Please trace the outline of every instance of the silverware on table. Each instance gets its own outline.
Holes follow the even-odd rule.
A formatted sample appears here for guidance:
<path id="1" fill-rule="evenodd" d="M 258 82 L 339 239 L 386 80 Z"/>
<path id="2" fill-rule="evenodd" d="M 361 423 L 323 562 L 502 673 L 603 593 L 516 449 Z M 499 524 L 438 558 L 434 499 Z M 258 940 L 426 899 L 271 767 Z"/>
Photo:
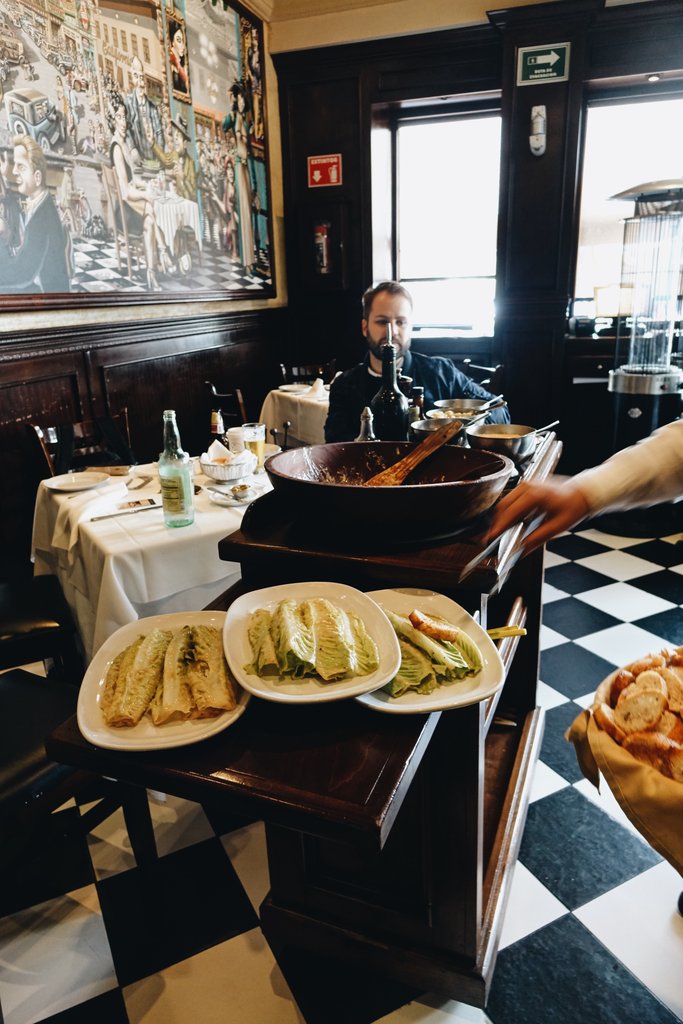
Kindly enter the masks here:
<path id="1" fill-rule="evenodd" d="M 108 519 L 124 516 L 133 515 L 150 510 L 163 508 L 161 504 L 152 504 L 139 507 L 141 508 L 128 509 L 90 518 L 90 522 L 96 522 Z"/>

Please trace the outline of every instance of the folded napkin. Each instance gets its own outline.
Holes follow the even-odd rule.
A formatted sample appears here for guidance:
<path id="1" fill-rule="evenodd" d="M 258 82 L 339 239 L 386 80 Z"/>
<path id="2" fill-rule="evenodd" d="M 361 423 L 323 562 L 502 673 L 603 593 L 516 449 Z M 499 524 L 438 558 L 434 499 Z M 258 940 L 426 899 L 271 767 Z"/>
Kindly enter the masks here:
<path id="1" fill-rule="evenodd" d="M 304 397 L 317 400 L 321 400 L 327 397 L 324 384 L 322 378 L 317 378 L 306 391 L 302 392 L 301 397 Z"/>
<path id="2" fill-rule="evenodd" d="M 128 493 L 126 485 L 123 481 L 112 478 L 111 482 L 77 495 L 73 494 L 62 500 L 55 524 L 52 540 L 52 546 L 70 551 L 76 542 L 80 523 L 101 514 L 116 510 L 117 504 L 127 497 Z"/>
<path id="3" fill-rule="evenodd" d="M 209 447 L 206 452 L 202 454 L 201 458 L 210 462 L 218 461 L 223 462 L 231 461 L 231 453 L 224 443 L 218 440 L 214 440 Z"/>

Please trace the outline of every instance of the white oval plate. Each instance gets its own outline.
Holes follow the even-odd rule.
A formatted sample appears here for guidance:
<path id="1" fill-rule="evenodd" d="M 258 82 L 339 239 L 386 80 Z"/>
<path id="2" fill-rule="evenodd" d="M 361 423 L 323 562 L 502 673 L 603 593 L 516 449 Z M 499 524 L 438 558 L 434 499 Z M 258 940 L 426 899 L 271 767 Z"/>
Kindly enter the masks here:
<path id="1" fill-rule="evenodd" d="M 283 384 L 277 388 L 283 392 L 295 394 L 300 393 L 307 391 L 310 386 L 309 384 Z"/>
<path id="2" fill-rule="evenodd" d="M 485 666 L 477 675 L 445 685 L 439 685 L 429 694 L 420 694 L 413 689 L 397 697 L 392 697 L 382 689 L 357 697 L 359 701 L 376 710 L 389 713 L 426 713 L 466 706 L 488 698 L 500 688 L 504 681 L 504 667 L 497 648 L 486 632 L 463 607 L 445 596 L 432 591 L 406 588 L 407 589 L 370 591 L 367 595 L 381 607 L 404 616 L 417 609 L 431 615 L 441 616 L 467 633 L 477 644 Z"/>
<path id="3" fill-rule="evenodd" d="M 201 624 L 223 629 L 225 612 L 200 611 L 196 612 L 180 612 L 148 617 L 126 624 L 109 637 L 95 655 L 86 672 L 80 689 L 77 707 L 77 722 L 82 735 L 92 743 L 106 749 L 138 751 L 163 749 L 187 745 L 207 738 L 224 730 L 242 715 L 250 698 L 249 694 L 237 685 L 237 707 L 214 718 L 169 722 L 157 727 L 147 715 L 134 727 L 114 728 L 105 724 L 99 705 L 109 665 L 120 651 L 134 641 L 137 636 L 151 632 L 154 628 L 173 629 L 186 625 Z"/>
<path id="4" fill-rule="evenodd" d="M 46 487 L 56 491 L 65 492 L 86 490 L 97 487 L 111 479 L 109 474 L 96 472 L 74 472 L 60 475 L 43 480 Z"/>
<path id="5" fill-rule="evenodd" d="M 346 585 L 328 582 L 303 582 L 277 586 L 252 592 L 241 596 L 228 608 L 224 628 L 224 646 L 228 663 L 236 679 L 248 691 L 267 700 L 286 703 L 309 703 L 330 701 L 355 696 L 381 687 L 395 675 L 400 665 L 400 648 L 393 628 L 376 603 L 360 591 Z M 248 620 L 252 612 L 260 608 L 273 609 L 280 600 L 291 598 L 300 601 L 316 597 L 325 598 L 339 607 L 357 614 L 363 621 L 368 632 L 377 645 L 380 655 L 380 666 L 371 674 L 326 683 L 316 678 L 292 679 L 273 676 L 263 678 L 246 672 L 244 666 L 252 660 L 252 654 L 247 632 Z"/>
<path id="6" fill-rule="evenodd" d="M 205 488 L 207 494 L 211 502 L 224 507 L 245 507 L 253 501 L 259 496 L 259 492 L 251 491 L 248 498 L 237 498 L 228 492 L 219 492 L 211 488 Z"/>

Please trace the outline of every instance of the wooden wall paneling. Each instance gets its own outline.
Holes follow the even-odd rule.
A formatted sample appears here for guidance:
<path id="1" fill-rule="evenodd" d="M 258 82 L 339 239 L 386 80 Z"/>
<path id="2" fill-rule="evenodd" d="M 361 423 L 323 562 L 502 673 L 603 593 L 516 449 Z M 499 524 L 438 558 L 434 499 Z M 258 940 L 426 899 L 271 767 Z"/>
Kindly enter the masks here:
<path id="1" fill-rule="evenodd" d="M 84 419 L 89 408 L 89 396 L 85 363 L 81 354 L 74 352 L 60 353 L 54 352 L 49 355 L 8 362 L 0 367 L 0 478 L 13 484 L 5 489 L 0 509 L 0 533 L 2 537 L 4 569 L 10 576 L 17 564 L 27 565 L 30 555 L 33 501 L 37 485 L 42 475 L 26 443 L 25 425 L 33 420 L 40 422 Z"/>
<path id="2" fill-rule="evenodd" d="M 139 462 L 157 459 L 161 444 L 163 408 L 176 407 L 184 446 L 195 455 L 205 449 L 209 436 L 210 394 L 203 381 L 212 380 L 221 391 L 239 385 L 244 391 L 249 415 L 257 418 L 265 393 L 280 381 L 279 362 L 286 358 L 287 309 L 274 309 L 229 315 L 142 322 L 115 326 L 100 323 L 65 329 L 5 337 L 0 346 L 0 473 L 13 483 L 0 507 L 0 530 L 5 558 L 0 568 L 0 579 L 30 572 L 30 545 L 33 505 L 39 479 L 28 460 L 24 423 L 36 417 L 75 421 L 128 407 L 133 447 Z"/>

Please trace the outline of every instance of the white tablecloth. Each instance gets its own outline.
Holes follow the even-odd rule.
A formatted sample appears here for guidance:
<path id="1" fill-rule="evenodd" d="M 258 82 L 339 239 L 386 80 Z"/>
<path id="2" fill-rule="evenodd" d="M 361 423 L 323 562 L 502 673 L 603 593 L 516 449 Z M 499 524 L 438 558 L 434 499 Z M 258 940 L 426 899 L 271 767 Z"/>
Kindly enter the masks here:
<path id="1" fill-rule="evenodd" d="M 268 433 L 272 427 L 282 433 L 284 421 L 289 421 L 292 425 L 289 432 L 305 444 L 320 444 L 325 442 L 324 428 L 329 406 L 329 397 L 326 391 L 322 399 L 307 397 L 306 393 L 296 394 L 273 389 L 266 397 L 260 413 L 260 421 L 266 424 Z"/>
<path id="2" fill-rule="evenodd" d="M 175 194 L 167 193 L 154 198 L 154 212 L 157 223 L 162 230 L 169 250 L 173 253 L 175 236 L 179 227 L 183 225 L 189 225 L 193 230 L 200 248 L 202 247 L 202 233 L 200 225 L 198 204 Z"/>
<path id="3" fill-rule="evenodd" d="M 149 485 L 129 492 L 120 478 L 101 488 L 75 493 L 55 492 L 40 483 L 34 512 L 33 553 L 36 574 L 56 573 L 75 617 L 88 659 L 118 627 L 142 617 L 168 612 L 200 610 L 240 578 L 240 565 L 219 559 L 217 542 L 240 526 L 245 506 L 225 507 L 213 503 L 205 491 L 195 497 L 195 523 L 178 529 L 164 526 L 161 508 L 92 523 L 92 516 L 107 514 L 123 501 L 147 497 L 160 500 L 158 480 L 155 476 Z M 259 477 L 259 486 L 268 487 L 267 479 Z M 201 475 L 196 483 L 212 483 Z"/>

